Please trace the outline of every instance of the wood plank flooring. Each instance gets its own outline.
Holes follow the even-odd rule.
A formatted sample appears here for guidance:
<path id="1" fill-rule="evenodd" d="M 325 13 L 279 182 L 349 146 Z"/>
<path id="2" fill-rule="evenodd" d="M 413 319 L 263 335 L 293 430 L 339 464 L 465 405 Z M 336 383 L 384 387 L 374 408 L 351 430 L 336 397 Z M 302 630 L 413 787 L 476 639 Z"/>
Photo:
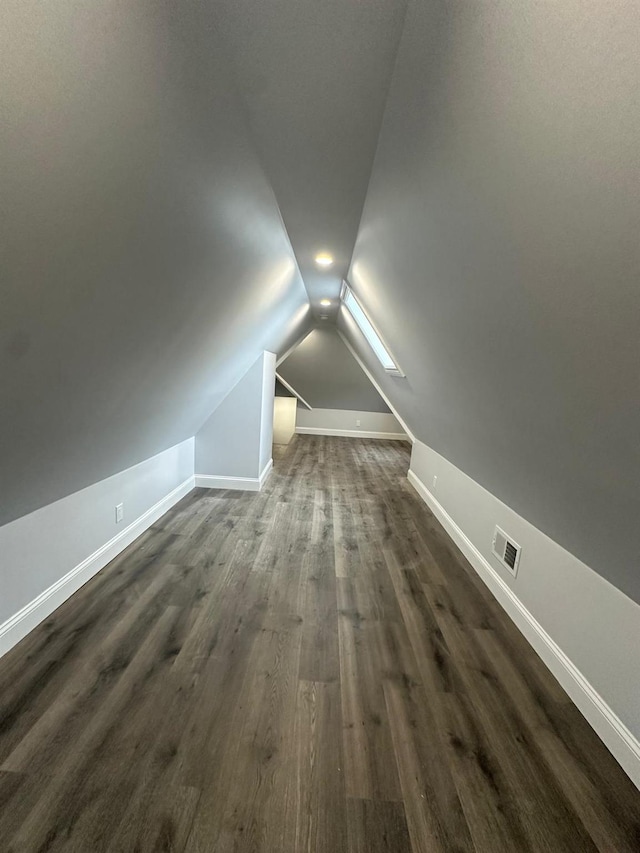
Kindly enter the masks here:
<path id="1" fill-rule="evenodd" d="M 275 469 L 262 494 L 194 490 L 0 662 L 0 850 L 6 853 L 188 851 L 192 853 L 437 853 L 441 851 L 584 853 L 640 852 L 640 795 L 407 483 L 409 446 L 394 442 L 299 436 L 286 448 L 276 448 Z"/>

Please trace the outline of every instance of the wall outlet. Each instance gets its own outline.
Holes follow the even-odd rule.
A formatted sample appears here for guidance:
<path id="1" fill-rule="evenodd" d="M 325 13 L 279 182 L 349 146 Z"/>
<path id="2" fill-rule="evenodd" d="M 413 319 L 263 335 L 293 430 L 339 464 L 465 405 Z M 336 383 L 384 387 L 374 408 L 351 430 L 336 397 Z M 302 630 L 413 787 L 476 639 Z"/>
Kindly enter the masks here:
<path id="1" fill-rule="evenodd" d="M 362 420 L 358 419 L 356 421 L 356 426 L 359 427 L 360 427 L 361 423 L 361 421 Z"/>
<path id="2" fill-rule="evenodd" d="M 116 523 L 122 522 L 124 517 L 124 506 L 122 502 L 115 507 L 115 519 Z"/>
<path id="3" fill-rule="evenodd" d="M 438 477 L 436 476 L 438 475 L 434 475 L 433 480 L 433 489 L 435 490 L 437 482 Z"/>

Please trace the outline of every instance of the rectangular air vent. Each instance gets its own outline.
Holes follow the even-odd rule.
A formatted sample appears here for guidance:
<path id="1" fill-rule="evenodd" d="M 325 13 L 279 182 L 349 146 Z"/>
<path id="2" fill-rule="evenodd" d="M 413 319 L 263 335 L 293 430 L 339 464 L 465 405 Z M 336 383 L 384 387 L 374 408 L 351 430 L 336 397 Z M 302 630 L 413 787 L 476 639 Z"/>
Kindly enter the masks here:
<path id="1" fill-rule="evenodd" d="M 515 576 L 517 573 L 521 550 L 520 546 L 516 543 L 500 528 L 496 526 L 492 543 L 492 548 L 493 552 L 503 565 Z"/>

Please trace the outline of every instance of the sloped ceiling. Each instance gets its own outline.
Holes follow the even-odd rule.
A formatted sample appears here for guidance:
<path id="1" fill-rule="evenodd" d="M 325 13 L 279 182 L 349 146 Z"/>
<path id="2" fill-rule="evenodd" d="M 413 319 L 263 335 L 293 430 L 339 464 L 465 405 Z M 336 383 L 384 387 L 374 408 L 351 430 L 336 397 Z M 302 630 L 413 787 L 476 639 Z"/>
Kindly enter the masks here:
<path id="1" fill-rule="evenodd" d="M 389 412 L 389 408 L 339 336 L 334 326 L 324 326 L 313 330 L 279 366 L 278 371 L 282 376 L 313 408 L 336 409 L 369 412 Z"/>
<path id="2" fill-rule="evenodd" d="M 406 380 L 385 376 L 345 315 L 338 323 L 370 368 L 390 401 L 417 436 L 629 595 L 640 601 L 640 404 L 640 241 L 640 111 L 636 108 L 640 63 L 637 4 L 517 3 L 500 0 L 490 3 L 410 2 L 349 280 L 407 374 Z"/>
<path id="3" fill-rule="evenodd" d="M 0 324 L 2 419 L 0 423 L 0 525 L 143 459 L 194 434 L 264 347 L 281 355 L 309 330 L 309 292 L 314 309 L 323 296 L 337 297 L 341 277 L 346 273 L 363 204 L 406 2 L 340 0 L 221 0 L 217 2 L 143 3 L 6 0 L 0 29 L 1 103 L 2 282 Z M 322 276 L 311 262 L 319 247 L 331 250 L 337 259 L 332 271 Z"/>
<path id="4" fill-rule="evenodd" d="M 315 312 L 336 315 L 341 282 L 347 272 L 362 210 L 406 6 L 406 0 L 267 0 L 220 0 L 216 5 L 216 26 L 223 35 L 246 107 L 255 143 L 271 181 Z M 328 249 L 336 260 L 329 272 L 319 272 L 313 261 L 318 250 Z M 318 300 L 329 297 L 334 301 L 333 308 L 323 312 Z"/>
<path id="5" fill-rule="evenodd" d="M 1 524 L 192 436 L 264 347 L 283 354 L 310 326 L 306 287 L 316 314 L 320 297 L 336 298 L 357 238 L 349 273 L 353 286 L 408 376 L 399 380 L 383 375 L 345 316 L 337 320 L 404 421 L 423 440 L 630 595 L 640 599 L 640 509 L 639 305 L 638 69 L 637 4 L 538 3 L 357 0 L 221 0 L 215 3 L 143 3 L 5 0 L 0 30 L 1 106 L 2 278 L 0 296 L 0 442 Z M 311 262 L 318 248 L 334 252 L 336 265 L 321 276 Z"/>
<path id="6" fill-rule="evenodd" d="M 0 320 L 0 485 L 0 524 L 129 466 L 193 435 L 264 348 L 282 353 L 308 330 L 309 314 L 307 295 L 270 185 L 251 142 L 242 101 L 237 94 L 210 15 L 199 4 L 78 3 L 66 0 L 51 4 L 9 0 L 3 4 L 0 51 L 2 67 L 1 112 L 2 281 Z"/>

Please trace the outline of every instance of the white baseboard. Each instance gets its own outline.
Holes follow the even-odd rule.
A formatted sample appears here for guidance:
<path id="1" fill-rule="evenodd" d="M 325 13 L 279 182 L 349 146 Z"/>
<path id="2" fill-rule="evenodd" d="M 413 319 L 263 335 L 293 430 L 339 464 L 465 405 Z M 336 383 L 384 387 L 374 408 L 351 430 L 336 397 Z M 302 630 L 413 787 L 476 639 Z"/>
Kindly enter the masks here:
<path id="1" fill-rule="evenodd" d="M 270 459 L 263 470 L 259 477 L 255 478 L 237 477 L 197 474 L 195 476 L 195 486 L 200 487 L 214 489 L 223 489 L 247 491 L 253 491 L 257 492 L 261 490 L 268 477 L 271 472 L 273 465 L 273 459 Z"/>
<path id="2" fill-rule="evenodd" d="M 261 489 L 271 473 L 273 466 L 273 458 L 270 458 L 266 464 L 260 476 L 259 481 L 259 488 Z"/>
<path id="3" fill-rule="evenodd" d="M 228 477 L 216 475 L 195 475 L 195 487 L 223 490 L 260 491 L 261 487 L 259 478 L 232 477 Z"/>
<path id="4" fill-rule="evenodd" d="M 545 663 L 598 735 L 637 787 L 640 788 L 640 742 L 619 718 L 607 703 L 493 568 L 420 479 L 411 469 L 407 474 L 410 482 L 505 610 Z"/>
<path id="5" fill-rule="evenodd" d="M 378 382 L 349 340 L 347 336 L 338 328 L 338 334 L 352 355 L 378 392 L 400 425 L 406 431 L 406 438 L 411 444 L 415 444 L 415 437 L 407 425 L 391 402 Z"/>
<path id="6" fill-rule="evenodd" d="M 296 433 L 300 434 L 326 436 L 333 436 L 359 438 L 385 439 L 392 440 L 410 441 L 409 436 L 403 433 L 380 432 L 360 430 L 343 430 L 328 428 L 302 427 L 296 427 Z"/>
<path id="7" fill-rule="evenodd" d="M 182 483 L 119 533 L 77 565 L 61 578 L 12 616 L 0 626 L 0 657 L 6 653 L 88 581 L 143 533 L 175 504 L 194 488 L 194 478 L 190 477 Z"/>

